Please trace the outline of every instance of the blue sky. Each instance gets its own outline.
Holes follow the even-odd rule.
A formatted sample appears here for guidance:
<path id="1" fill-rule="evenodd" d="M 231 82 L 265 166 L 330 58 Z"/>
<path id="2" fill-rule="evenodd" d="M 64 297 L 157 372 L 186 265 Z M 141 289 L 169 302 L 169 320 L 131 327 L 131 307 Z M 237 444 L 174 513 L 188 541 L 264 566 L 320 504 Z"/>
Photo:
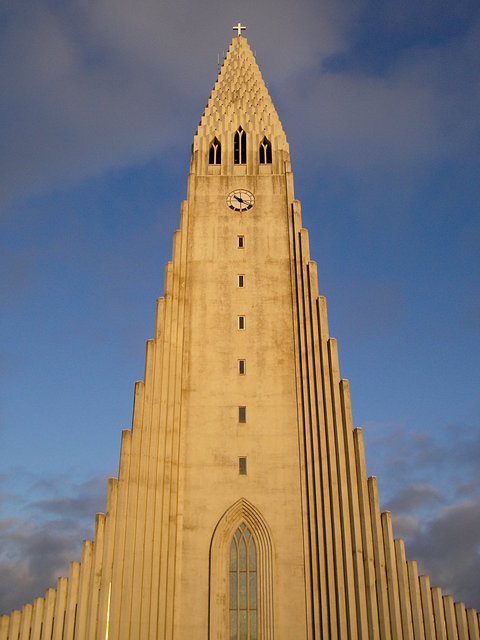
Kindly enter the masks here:
<path id="1" fill-rule="evenodd" d="M 137 0 L 134 7 L 124 0 L 17 1 L 0 3 L 0 421 L 0 611 L 7 611 L 44 592 L 80 553 L 81 538 L 92 534 L 95 511 L 105 509 L 106 478 L 117 473 L 121 429 L 130 427 L 134 381 L 143 377 L 144 344 L 153 334 L 155 299 L 163 293 L 164 265 L 171 255 L 172 232 L 178 226 L 180 201 L 185 198 L 191 141 L 217 74 L 217 64 L 233 35 L 231 26 L 241 19 L 290 143 L 296 191 L 318 269 L 320 293 L 327 296 L 331 334 L 339 340 L 341 374 L 351 382 L 354 424 L 364 426 L 368 473 L 377 476 L 383 506 L 392 510 L 395 534 L 406 538 L 408 556 L 416 558 L 435 583 L 471 606 L 480 607 L 480 405 L 479 395 L 480 287 L 479 151 L 480 143 L 480 6 L 477 1 L 313 1 L 261 0 L 239 3 Z"/>

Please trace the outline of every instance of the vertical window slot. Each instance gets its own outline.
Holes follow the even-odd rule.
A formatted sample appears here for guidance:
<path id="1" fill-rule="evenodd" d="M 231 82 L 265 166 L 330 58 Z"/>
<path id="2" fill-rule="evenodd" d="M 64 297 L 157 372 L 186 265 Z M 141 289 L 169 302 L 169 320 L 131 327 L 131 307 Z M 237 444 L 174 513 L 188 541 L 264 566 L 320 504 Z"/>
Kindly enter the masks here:
<path id="1" fill-rule="evenodd" d="M 244 456 L 240 457 L 239 458 L 239 474 L 242 475 L 246 475 L 247 473 L 247 458 Z"/>

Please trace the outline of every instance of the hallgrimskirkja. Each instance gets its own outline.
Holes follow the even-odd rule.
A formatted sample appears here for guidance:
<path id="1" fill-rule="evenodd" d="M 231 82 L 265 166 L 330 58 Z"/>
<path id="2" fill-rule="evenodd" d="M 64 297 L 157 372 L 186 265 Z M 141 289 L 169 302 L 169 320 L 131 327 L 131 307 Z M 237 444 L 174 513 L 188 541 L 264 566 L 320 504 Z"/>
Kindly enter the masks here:
<path id="1" fill-rule="evenodd" d="M 428 576 L 419 576 L 415 560 L 406 560 L 403 541 L 393 538 L 390 512 L 380 512 L 376 478 L 367 478 L 361 429 L 353 429 L 348 382 L 340 377 L 336 339 L 329 336 L 325 298 L 319 295 L 316 264 L 310 259 L 308 233 L 302 226 L 300 202 L 296 200 L 287 139 L 252 52 L 239 24 L 193 140 L 186 199 L 181 205 L 179 230 L 174 233 L 172 261 L 166 265 L 164 293 L 157 302 L 154 338 L 147 341 L 144 380 L 135 384 L 132 428 L 123 432 L 118 478 L 109 479 L 105 513 L 96 514 L 94 538 L 83 542 L 81 561 L 71 562 L 69 574 L 33 602 L 0 618 L 0 640 L 253 640 L 416 639 L 479 640 L 479 614 L 431 585 Z"/>

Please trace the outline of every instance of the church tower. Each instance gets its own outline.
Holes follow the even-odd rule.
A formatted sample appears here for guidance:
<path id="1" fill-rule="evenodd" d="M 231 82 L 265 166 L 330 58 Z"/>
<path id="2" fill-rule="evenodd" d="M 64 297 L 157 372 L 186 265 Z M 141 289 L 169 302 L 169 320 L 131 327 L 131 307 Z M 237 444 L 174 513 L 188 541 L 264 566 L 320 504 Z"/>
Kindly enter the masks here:
<path id="1" fill-rule="evenodd" d="M 174 233 L 172 261 L 166 265 L 164 294 L 157 302 L 155 336 L 147 342 L 144 380 L 136 383 L 132 430 L 123 431 L 118 479 L 109 480 L 106 514 L 96 514 L 94 541 L 84 541 L 81 562 L 71 562 L 69 578 L 59 578 L 57 588 L 0 620 L 0 640 L 220 640 L 441 639 L 480 640 L 478 614 L 430 585 L 428 576 L 418 576 L 416 562 L 406 561 L 403 542 L 393 539 L 390 513 L 380 513 L 375 477 L 367 480 L 361 430 L 353 430 L 348 382 L 340 378 L 336 340 L 329 337 L 325 298 L 319 297 L 316 264 L 310 259 L 308 233 L 302 228 L 300 202 L 295 199 L 287 139 L 253 55 L 239 25 L 193 140 L 186 200 L 181 205 L 180 229 Z"/>

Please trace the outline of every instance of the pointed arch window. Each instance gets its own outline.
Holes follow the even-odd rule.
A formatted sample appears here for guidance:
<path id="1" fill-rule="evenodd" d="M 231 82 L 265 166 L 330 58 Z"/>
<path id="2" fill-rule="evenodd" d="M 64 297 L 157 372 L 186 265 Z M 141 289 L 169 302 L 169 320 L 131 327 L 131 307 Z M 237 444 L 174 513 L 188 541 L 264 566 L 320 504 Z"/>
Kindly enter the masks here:
<path id="1" fill-rule="evenodd" d="M 215 137 L 211 144 L 209 151 L 209 164 L 214 165 L 221 165 L 221 144 L 219 140 Z"/>
<path id="2" fill-rule="evenodd" d="M 257 556 L 255 542 L 248 527 L 243 522 L 234 533 L 230 548 L 230 581 L 229 612 L 230 640 L 253 640 L 258 638 L 257 615 Z"/>
<path id="3" fill-rule="evenodd" d="M 265 136 L 260 144 L 259 151 L 259 160 L 260 164 L 272 164 L 272 152 L 271 143 Z"/>
<path id="4" fill-rule="evenodd" d="M 246 164 L 246 134 L 241 125 L 235 133 L 234 138 L 234 164 Z"/>

